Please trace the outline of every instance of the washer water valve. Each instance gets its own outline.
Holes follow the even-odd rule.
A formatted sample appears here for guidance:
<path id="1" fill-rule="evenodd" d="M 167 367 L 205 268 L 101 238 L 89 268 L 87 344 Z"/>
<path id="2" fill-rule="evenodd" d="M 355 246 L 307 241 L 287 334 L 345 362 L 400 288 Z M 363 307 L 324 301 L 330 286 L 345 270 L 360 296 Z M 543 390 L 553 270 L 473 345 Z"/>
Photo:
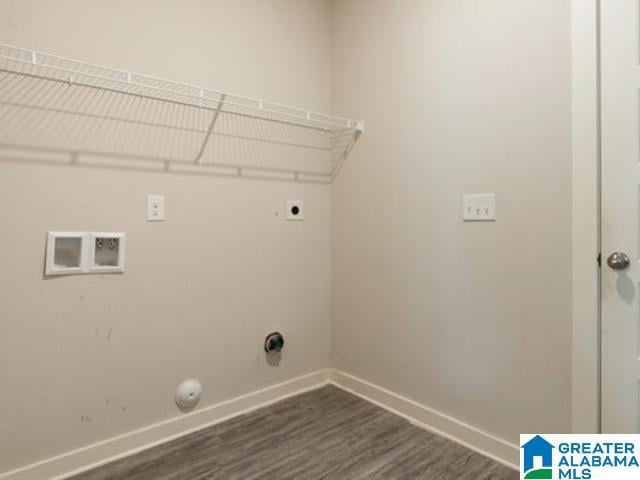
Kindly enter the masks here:
<path id="1" fill-rule="evenodd" d="M 264 345 L 265 352 L 269 353 L 274 352 L 280 352 L 283 350 L 285 341 L 283 335 L 278 332 L 274 332 L 267 335 L 265 340 Z"/>

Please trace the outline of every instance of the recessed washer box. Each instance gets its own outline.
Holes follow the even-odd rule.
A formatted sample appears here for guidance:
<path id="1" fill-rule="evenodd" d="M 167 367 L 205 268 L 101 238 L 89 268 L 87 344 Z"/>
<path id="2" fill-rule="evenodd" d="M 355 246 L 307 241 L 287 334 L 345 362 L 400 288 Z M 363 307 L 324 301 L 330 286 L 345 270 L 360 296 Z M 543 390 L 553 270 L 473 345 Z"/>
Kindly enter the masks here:
<path id="1" fill-rule="evenodd" d="M 46 252 L 46 260 L 45 271 L 46 275 L 63 275 L 87 273 L 88 266 L 87 262 L 89 243 L 89 232 L 58 232 L 48 232 Z"/>
<path id="2" fill-rule="evenodd" d="M 89 236 L 90 240 L 89 257 L 89 269 L 90 273 L 119 273 L 124 272 L 125 258 L 125 233 L 117 232 L 92 232 Z"/>
<path id="3" fill-rule="evenodd" d="M 46 276 L 101 273 L 119 273 L 124 272 L 125 258 L 125 233 L 117 232 L 76 232 L 52 231 L 48 232 L 46 249 L 45 272 Z"/>

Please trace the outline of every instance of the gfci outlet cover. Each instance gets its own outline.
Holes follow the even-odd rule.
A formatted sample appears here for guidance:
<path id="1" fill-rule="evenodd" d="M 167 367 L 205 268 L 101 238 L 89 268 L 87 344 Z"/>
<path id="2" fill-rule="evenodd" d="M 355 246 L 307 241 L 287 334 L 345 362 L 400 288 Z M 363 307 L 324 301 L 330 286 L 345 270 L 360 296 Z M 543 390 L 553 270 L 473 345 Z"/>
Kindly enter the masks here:
<path id="1" fill-rule="evenodd" d="M 194 408 L 200 400 L 202 395 L 202 386 L 201 382 L 195 379 L 190 379 L 181 383 L 178 387 L 176 394 L 176 403 L 181 410 L 189 410 Z"/>

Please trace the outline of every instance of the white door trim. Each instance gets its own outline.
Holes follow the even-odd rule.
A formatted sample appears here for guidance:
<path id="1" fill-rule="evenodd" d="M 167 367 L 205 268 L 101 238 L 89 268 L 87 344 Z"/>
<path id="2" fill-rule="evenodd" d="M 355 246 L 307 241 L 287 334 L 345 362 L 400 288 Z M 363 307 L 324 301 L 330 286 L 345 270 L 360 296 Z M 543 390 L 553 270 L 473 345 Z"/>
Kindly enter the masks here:
<path id="1" fill-rule="evenodd" d="M 600 141 L 599 0 L 571 0 L 572 34 L 572 144 L 573 148 L 572 237 L 573 256 L 572 261 L 573 296 L 572 373 L 572 430 L 577 433 L 598 433 L 600 429 L 600 291 L 599 270 L 596 260 L 600 250 Z"/>

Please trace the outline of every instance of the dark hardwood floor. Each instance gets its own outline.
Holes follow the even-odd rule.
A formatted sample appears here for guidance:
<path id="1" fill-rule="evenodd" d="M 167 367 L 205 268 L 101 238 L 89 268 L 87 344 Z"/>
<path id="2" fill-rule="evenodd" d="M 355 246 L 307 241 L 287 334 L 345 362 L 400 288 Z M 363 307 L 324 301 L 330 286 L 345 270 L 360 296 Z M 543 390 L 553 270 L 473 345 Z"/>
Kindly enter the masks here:
<path id="1" fill-rule="evenodd" d="M 312 480 L 321 479 L 347 480 L 366 479 L 491 480 L 518 480 L 517 472 L 452 442 L 410 424 L 406 420 L 335 387 L 328 386 L 283 401 L 77 476 L 72 480 L 189 480 L 220 479 L 228 480 L 273 479 L 277 480 L 298 479 Z"/>

